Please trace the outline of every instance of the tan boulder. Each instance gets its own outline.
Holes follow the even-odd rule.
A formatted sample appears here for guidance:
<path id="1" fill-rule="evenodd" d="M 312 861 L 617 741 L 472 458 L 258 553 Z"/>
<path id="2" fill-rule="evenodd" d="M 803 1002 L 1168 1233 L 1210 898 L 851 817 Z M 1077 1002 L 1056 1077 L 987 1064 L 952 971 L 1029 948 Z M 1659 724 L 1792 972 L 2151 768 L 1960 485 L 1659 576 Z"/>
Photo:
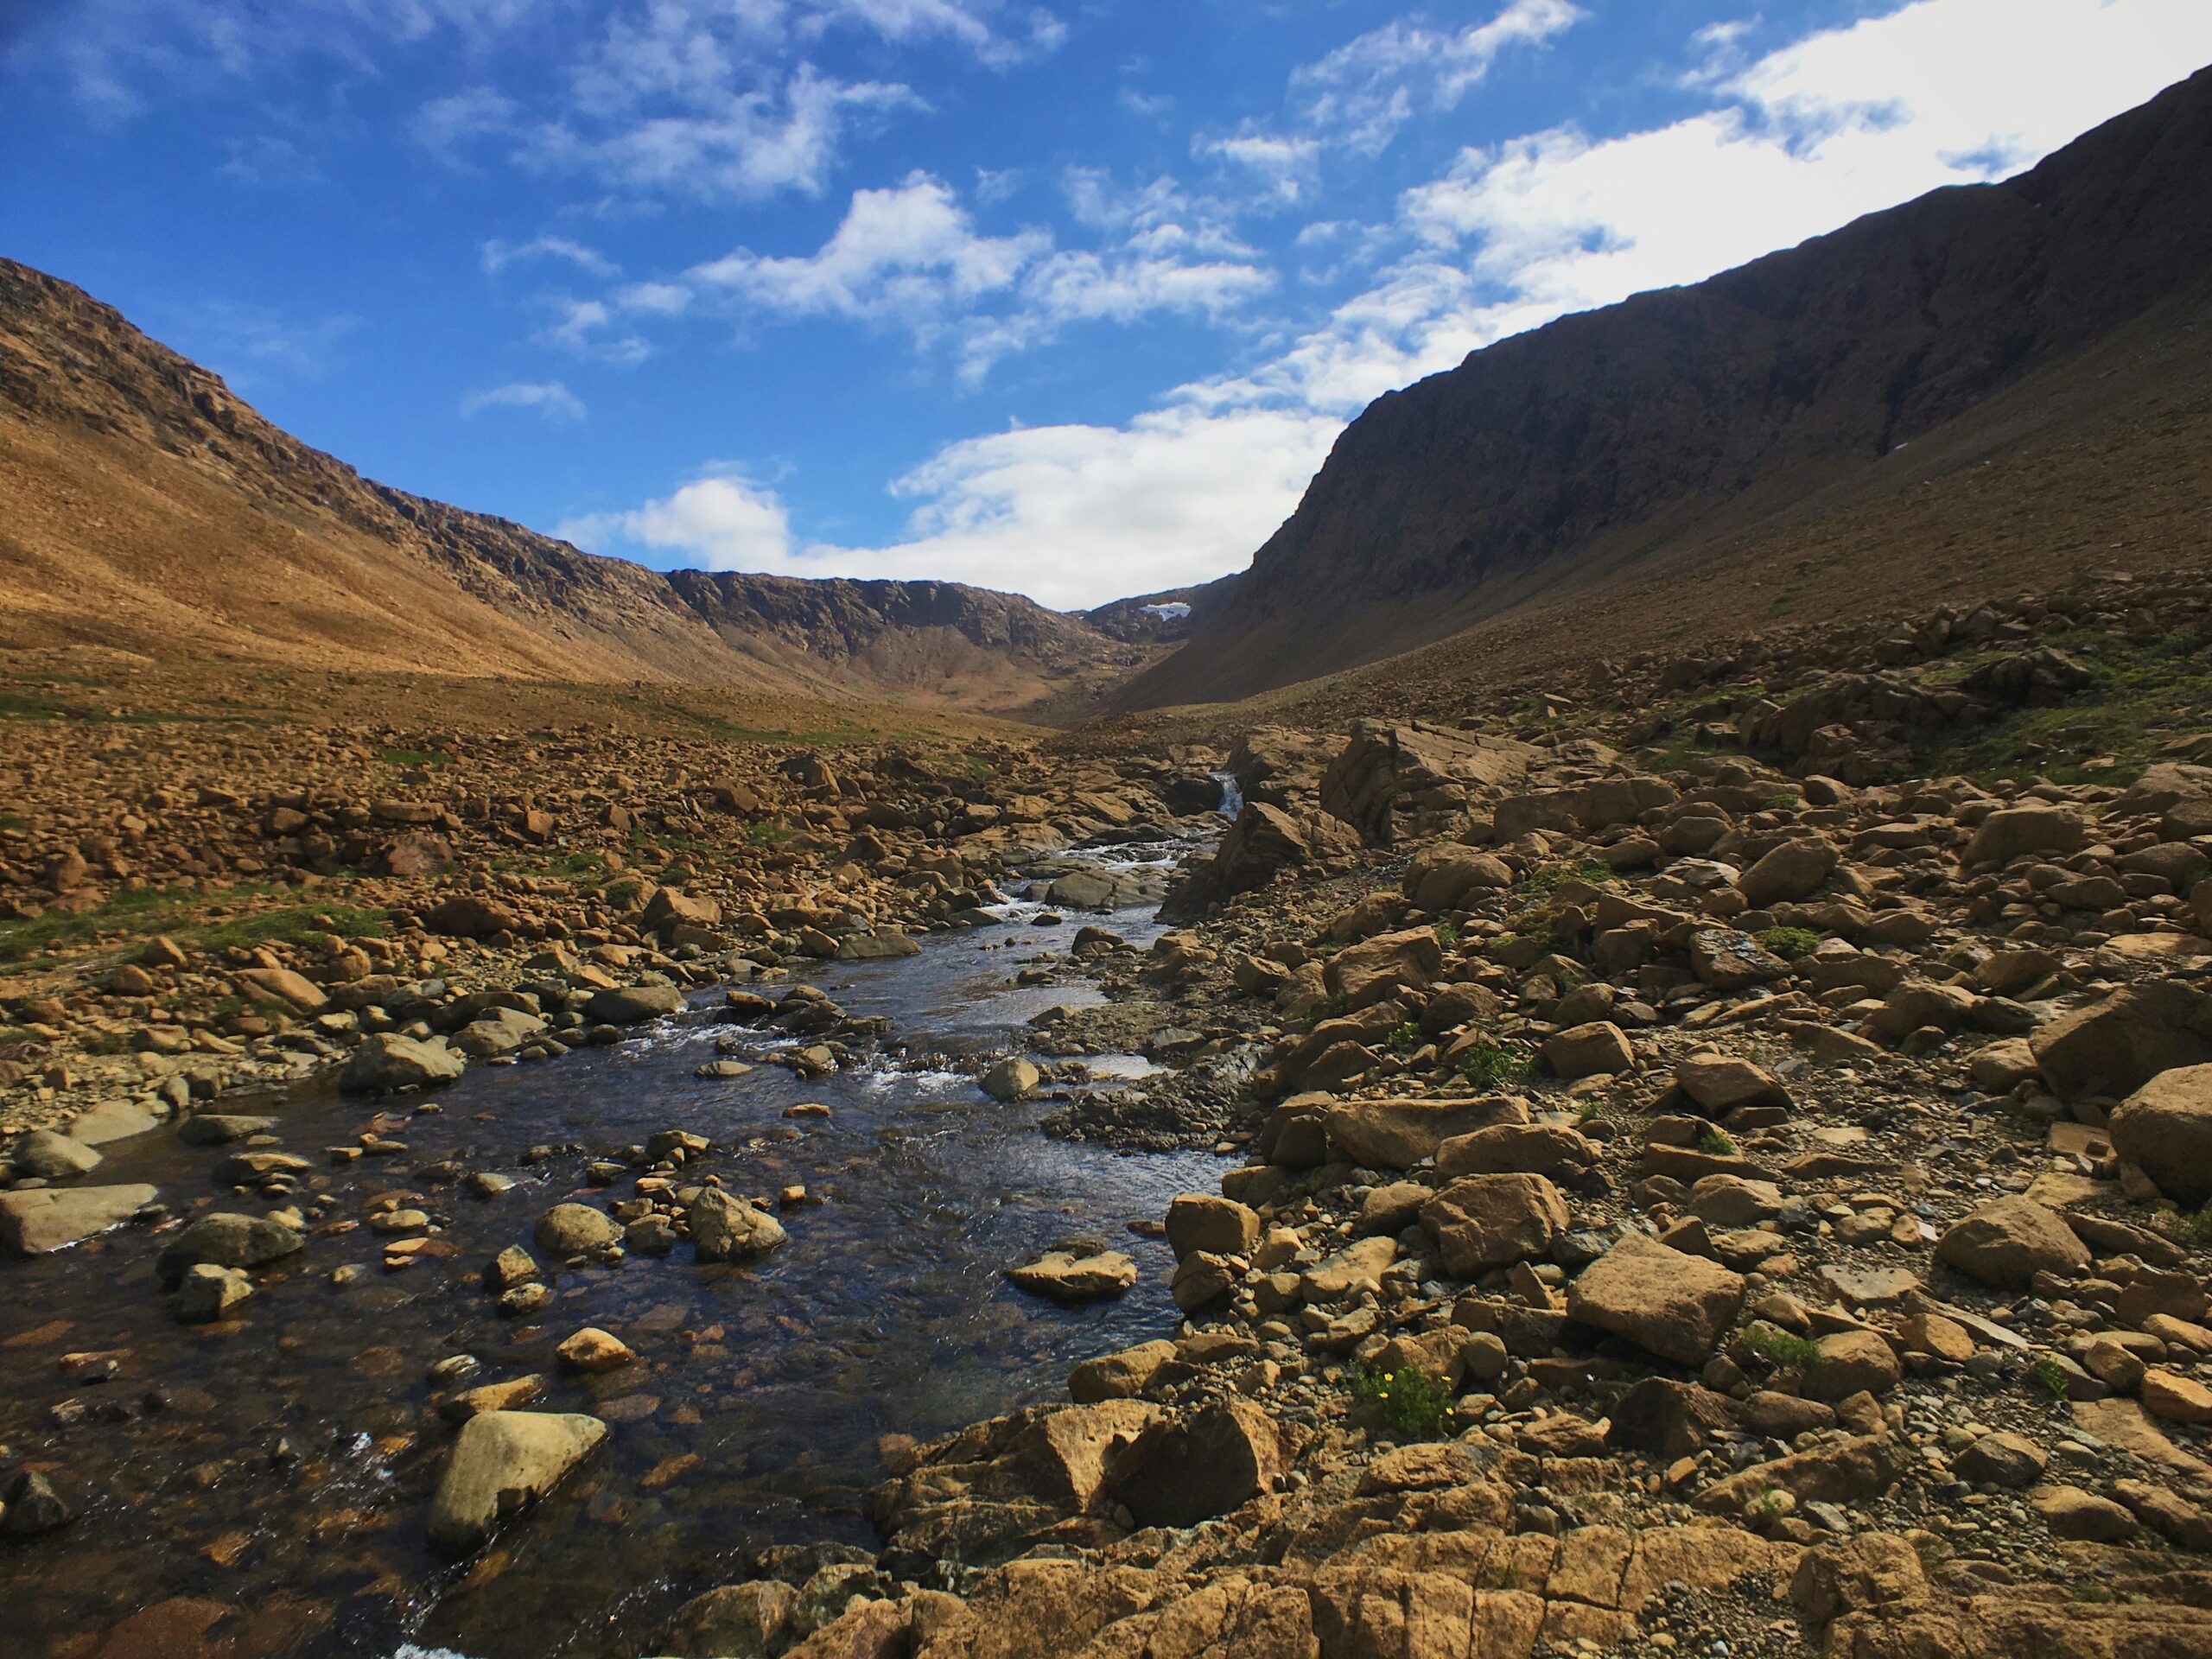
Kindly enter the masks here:
<path id="1" fill-rule="evenodd" d="M 1522 1173 L 1466 1176 L 1453 1181 L 1421 1208 L 1421 1224 L 1436 1243 L 1444 1270 L 1456 1278 L 1471 1278 L 1485 1269 L 1547 1255 L 1554 1241 L 1572 1225 L 1572 1217 L 1558 1190 L 1545 1177 Z"/>
<path id="2" fill-rule="evenodd" d="M 1937 1259 L 1980 1283 L 2007 1288 L 2027 1288 L 2038 1271 L 2046 1270 L 2070 1276 L 2088 1264 L 2091 1254 L 2057 1212 L 2024 1197 L 2005 1197 L 1985 1204 L 1944 1231 L 1936 1246 Z"/>
<path id="3" fill-rule="evenodd" d="M 2212 1063 L 2176 1067 L 2158 1073 L 2133 1091 L 2113 1113 L 2107 1128 L 2112 1145 L 2120 1156 L 2141 1169 L 2164 1195 L 2190 1207 L 2212 1200 Z"/>
<path id="4" fill-rule="evenodd" d="M 1568 1285 L 1567 1313 L 1572 1319 L 1624 1338 L 1662 1357 L 1686 1365 L 1701 1364 L 1735 1317 L 1745 1293 L 1743 1277 L 1710 1260 L 1681 1252 L 1638 1233 L 1629 1233 Z"/>

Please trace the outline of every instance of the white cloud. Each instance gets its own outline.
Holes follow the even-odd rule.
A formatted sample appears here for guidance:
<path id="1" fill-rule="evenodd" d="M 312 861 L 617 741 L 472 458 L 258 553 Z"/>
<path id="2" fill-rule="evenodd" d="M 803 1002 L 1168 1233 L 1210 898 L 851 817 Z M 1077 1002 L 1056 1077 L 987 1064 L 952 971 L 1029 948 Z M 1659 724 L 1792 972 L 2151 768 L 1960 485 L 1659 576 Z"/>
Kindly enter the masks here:
<path id="1" fill-rule="evenodd" d="M 854 112 L 921 106 L 908 87 L 894 83 L 841 81 L 803 61 L 774 86 L 743 91 L 715 89 L 702 94 L 696 107 L 624 106 L 610 119 L 594 119 L 588 109 L 536 127 L 517 157 L 536 168 L 584 169 L 619 187 L 756 201 L 787 190 L 819 194 Z"/>
<path id="2" fill-rule="evenodd" d="M 535 410 L 550 423 L 581 420 L 586 416 L 586 406 L 559 380 L 543 383 L 511 383 L 468 395 L 461 404 L 461 414 L 470 418 L 486 409 L 505 408 Z"/>
<path id="3" fill-rule="evenodd" d="M 861 320 L 899 316 L 921 327 L 945 320 L 948 310 L 1011 285 L 1023 268 L 1051 247 L 1050 234 L 1034 230 L 1004 238 L 980 235 L 945 182 L 917 170 L 894 188 L 856 190 L 843 219 L 829 240 L 810 256 L 768 257 L 742 249 L 690 272 L 694 280 L 724 290 L 747 302 L 793 315 L 834 314 Z"/>
<path id="4" fill-rule="evenodd" d="M 958 581 L 1025 594 L 1063 609 L 1207 580 L 1240 564 L 1251 550 L 1252 525 L 1287 517 L 1335 434 L 1335 421 L 1286 411 L 1243 410 L 1218 417 L 1174 409 L 1142 416 L 1126 429 L 1077 425 L 1020 429 L 953 443 L 893 485 L 894 494 L 917 502 L 900 541 L 877 549 L 796 543 L 779 499 L 740 478 L 704 478 L 632 512 L 587 516 L 556 527 L 556 533 L 600 552 L 645 552 L 655 561 L 791 575 Z"/>
<path id="5" fill-rule="evenodd" d="M 518 245 L 492 238 L 480 246 L 480 264 L 486 275 L 495 275 L 510 264 L 549 258 L 564 262 L 589 275 L 607 278 L 619 274 L 619 266 L 594 250 L 572 239 L 548 234 Z"/>
<path id="6" fill-rule="evenodd" d="M 791 545 L 787 513 L 775 494 L 737 476 L 711 476 L 686 483 L 669 497 L 627 512 L 584 516 L 557 525 L 554 533 L 593 550 L 645 550 L 655 554 L 680 556 L 680 562 L 690 567 L 774 574 L 788 573 Z"/>
<path id="7" fill-rule="evenodd" d="M 611 334 L 603 333 L 614 324 L 614 312 L 606 302 L 597 300 L 557 300 L 558 319 L 538 335 L 541 340 L 576 355 L 632 367 L 652 355 L 651 343 L 635 334 Z"/>
<path id="8" fill-rule="evenodd" d="M 1216 157 L 1256 175 L 1279 206 L 1294 205 L 1311 188 L 1315 175 L 1315 166 L 1320 146 L 1318 140 L 1282 136 L 1251 130 L 1231 137 L 1195 139 L 1192 146 L 1193 155 Z"/>
<path id="9" fill-rule="evenodd" d="M 1491 20 L 1452 32 L 1409 19 L 1397 20 L 1358 37 L 1321 59 L 1292 73 L 1292 98 L 1304 125 L 1356 150 L 1377 154 L 1420 110 L 1447 111 L 1488 73 L 1495 60 L 1510 47 L 1541 45 L 1586 15 L 1567 0 L 1513 0 Z"/>
<path id="10" fill-rule="evenodd" d="M 415 140 L 442 160 L 455 161 L 461 147 L 474 139 L 512 130 L 519 113 L 518 105 L 505 95 L 490 87 L 474 86 L 430 100 L 417 108 L 408 126 Z"/>
<path id="11" fill-rule="evenodd" d="M 742 249 L 687 272 L 691 285 L 715 291 L 741 309 L 796 317 L 830 315 L 906 328 L 921 344 L 956 337 L 962 375 L 973 381 L 1006 353 L 1035 346 L 1072 321 L 1130 321 L 1156 310 L 1222 319 L 1274 283 L 1270 273 L 1241 259 L 1205 257 L 1212 251 L 1251 252 L 1206 224 L 1193 231 L 1169 216 L 1184 204 L 1168 180 L 1132 196 L 1116 196 L 1094 175 L 1071 182 L 1078 216 L 1110 231 L 1109 245 L 1101 250 L 1057 249 L 1051 232 L 1033 227 L 1000 237 L 982 233 L 946 182 L 918 170 L 893 188 L 857 190 L 838 229 L 812 255 L 771 257 Z"/>

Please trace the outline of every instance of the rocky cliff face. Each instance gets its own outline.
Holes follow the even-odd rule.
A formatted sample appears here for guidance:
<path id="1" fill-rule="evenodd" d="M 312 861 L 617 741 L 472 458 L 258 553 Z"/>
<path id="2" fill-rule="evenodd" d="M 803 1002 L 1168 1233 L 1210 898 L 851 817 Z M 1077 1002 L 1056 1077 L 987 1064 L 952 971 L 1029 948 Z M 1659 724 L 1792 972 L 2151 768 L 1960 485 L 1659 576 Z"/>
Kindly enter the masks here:
<path id="1" fill-rule="evenodd" d="M 1344 432 L 1292 519 L 1262 548 L 1218 617 L 1123 696 L 1129 707 L 1232 697 L 1385 656 L 1440 638 L 1534 596 L 1682 554 L 1858 473 L 2147 314 L 2164 313 L 2176 353 L 2202 354 L 2212 263 L 2212 70 L 2086 136 L 2023 175 L 1998 185 L 1945 189 L 1689 288 L 1649 293 L 1490 346 L 1452 370 L 1378 399 Z"/>
<path id="2" fill-rule="evenodd" d="M 950 583 L 815 582 L 734 573 L 660 572 L 588 553 L 506 520 L 426 499 L 372 481 L 268 423 L 213 374 L 143 334 L 118 312 L 53 276 L 0 259 L 0 492 L 10 521 L 0 531 L 0 641 L 16 647 L 92 642 L 159 655 L 184 648 L 365 669 L 403 668 L 581 679 L 649 678 L 876 695 L 923 692 L 960 706 L 1014 713 L 1056 697 L 1072 705 L 1147 659 L 1147 643 L 1114 636 L 1021 598 Z"/>

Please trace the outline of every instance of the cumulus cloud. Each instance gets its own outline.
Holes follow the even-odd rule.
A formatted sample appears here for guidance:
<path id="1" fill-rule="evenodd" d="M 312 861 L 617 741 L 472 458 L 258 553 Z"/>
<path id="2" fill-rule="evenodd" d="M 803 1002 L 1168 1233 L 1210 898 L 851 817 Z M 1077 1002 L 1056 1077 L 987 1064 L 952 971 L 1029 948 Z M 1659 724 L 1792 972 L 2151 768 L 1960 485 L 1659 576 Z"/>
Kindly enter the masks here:
<path id="1" fill-rule="evenodd" d="M 560 380 L 541 383 L 511 383 L 467 395 L 461 404 L 461 414 L 470 418 L 485 410 L 507 408 L 535 410 L 549 422 L 556 423 L 581 420 L 586 416 L 586 406 Z"/>
<path id="2" fill-rule="evenodd" d="M 1109 232 L 1108 246 L 1096 250 L 1057 248 L 1052 232 L 1032 226 L 1004 236 L 982 233 L 945 181 L 918 170 L 893 188 L 856 191 L 837 230 L 811 255 L 765 256 L 744 248 L 685 273 L 691 289 L 715 292 L 749 312 L 800 317 L 830 315 L 905 328 L 923 344 L 956 338 L 960 372 L 973 381 L 1006 353 L 1033 347 L 1073 321 L 1126 321 L 1154 311 L 1223 317 L 1273 283 L 1271 274 L 1244 260 L 1203 257 L 1214 249 L 1250 252 L 1206 225 L 1192 230 L 1172 216 L 1183 201 L 1169 180 L 1130 196 L 1116 194 L 1099 178 L 1084 175 L 1071 182 L 1077 215 Z"/>
<path id="3" fill-rule="evenodd" d="M 666 498 L 626 512 L 583 516 L 557 525 L 554 533 L 592 550 L 643 550 L 663 556 L 661 564 L 785 575 L 792 556 L 787 512 L 774 493 L 737 476 L 715 475 L 687 482 Z"/>
<path id="4" fill-rule="evenodd" d="M 804 576 L 953 580 L 1027 594 L 1048 605 L 1071 609 L 1212 578 L 1249 556 L 1252 524 L 1287 517 L 1334 435 L 1335 421 L 1288 411 L 1243 410 L 1217 417 L 1179 408 L 1146 415 L 1125 428 L 1070 425 L 1014 430 L 952 443 L 892 486 L 895 496 L 915 503 L 899 541 L 874 549 L 797 541 L 778 496 L 741 479 L 719 475 L 695 480 L 632 512 L 586 516 L 560 525 L 556 532 L 595 551 L 642 554 L 655 563 Z"/>

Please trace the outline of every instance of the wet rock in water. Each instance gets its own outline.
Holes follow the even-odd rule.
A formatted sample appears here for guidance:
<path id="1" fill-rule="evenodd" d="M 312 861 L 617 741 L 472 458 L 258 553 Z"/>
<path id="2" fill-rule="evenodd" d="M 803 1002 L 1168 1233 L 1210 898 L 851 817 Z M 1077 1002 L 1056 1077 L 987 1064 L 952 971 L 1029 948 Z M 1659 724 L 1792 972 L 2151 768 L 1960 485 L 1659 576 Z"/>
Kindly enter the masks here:
<path id="1" fill-rule="evenodd" d="M 484 1276 L 486 1287 L 495 1292 L 504 1291 L 518 1285 L 538 1281 L 543 1276 L 539 1266 L 528 1252 L 518 1246 L 508 1246 L 501 1250 L 486 1268 Z"/>
<path id="2" fill-rule="evenodd" d="M 353 1093 L 389 1093 L 411 1088 L 427 1087 L 458 1078 L 466 1069 L 467 1058 L 441 1040 L 421 1041 L 389 1032 L 370 1035 L 356 1048 L 340 1075 L 340 1088 Z"/>
<path id="3" fill-rule="evenodd" d="M 993 1099 L 1005 1103 L 1022 1099 L 1036 1088 L 1042 1076 L 1035 1065 L 1025 1058 L 1016 1056 L 1004 1059 L 989 1069 L 979 1080 L 978 1086 Z"/>
<path id="4" fill-rule="evenodd" d="M 2091 1255 L 2058 1212 L 2024 1197 L 2006 1197 L 1982 1205 L 1944 1232 L 1936 1246 L 1936 1258 L 1976 1282 L 2000 1287 L 2027 1288 L 2039 1272 L 2049 1271 L 2069 1277 L 2088 1264 Z"/>
<path id="5" fill-rule="evenodd" d="M 88 1145 L 52 1130 L 37 1129 L 22 1135 L 12 1147 L 11 1163 L 18 1175 L 51 1180 L 70 1179 L 87 1173 L 103 1162 L 102 1154 Z"/>
<path id="6" fill-rule="evenodd" d="M 596 1254 L 620 1243 L 623 1232 L 622 1224 L 591 1205 L 569 1201 L 551 1207 L 539 1218 L 533 1236 L 539 1249 L 562 1260 Z"/>
<path id="7" fill-rule="evenodd" d="M 798 1633 L 794 1622 L 799 1592 L 779 1580 L 764 1580 L 720 1587 L 692 1599 L 677 1611 L 668 1634 L 656 1650 L 671 1659 L 774 1659 L 784 1653 Z"/>
<path id="8" fill-rule="evenodd" d="M 883 926 L 869 932 L 847 935 L 839 944 L 836 959 L 841 962 L 861 962 L 897 959 L 920 954 L 921 946 L 899 929 Z"/>
<path id="9" fill-rule="evenodd" d="M 771 1251 L 784 1243 L 788 1236 L 779 1222 L 756 1206 L 719 1188 L 703 1189 L 687 1208 L 686 1220 L 698 1261 L 715 1262 L 748 1259 Z"/>
<path id="10" fill-rule="evenodd" d="M 177 1137 L 183 1144 L 201 1147 L 231 1144 L 274 1129 L 276 1121 L 271 1117 L 249 1115 L 205 1113 L 184 1117 L 177 1125 Z"/>
<path id="11" fill-rule="evenodd" d="M 2177 1067 L 2160 1073 L 2137 1089 L 2113 1112 L 2108 1131 L 2114 1151 L 2144 1173 L 2164 1196 L 2183 1205 L 2198 1205 L 2212 1199 L 2212 1065 Z"/>
<path id="12" fill-rule="evenodd" d="M 1688 1365 L 1701 1364 L 1737 1313 L 1745 1292 L 1742 1276 L 1709 1260 L 1680 1252 L 1638 1233 L 1624 1236 L 1568 1286 L 1567 1313 L 1572 1319 L 1624 1338 L 1658 1356 Z"/>
<path id="13" fill-rule="evenodd" d="M 471 1417 L 458 1434 L 431 1505 L 427 1529 L 430 1542 L 448 1551 L 464 1552 L 481 1545 L 499 1522 L 548 1493 L 607 1437 L 607 1425 L 591 1415 L 493 1410 Z"/>
<path id="14" fill-rule="evenodd" d="M 607 988 L 594 993 L 584 1009 L 587 1018 L 593 1022 L 621 1027 L 632 1026 L 682 1012 L 685 1006 L 683 992 L 674 985 L 642 984 L 632 987 Z"/>
<path id="15" fill-rule="evenodd" d="M 251 1277 L 241 1270 L 202 1261 L 188 1268 L 181 1282 L 175 1316 L 186 1323 L 206 1323 L 220 1319 L 234 1306 L 255 1294 Z"/>
<path id="16" fill-rule="evenodd" d="M 213 1212 L 196 1219 L 172 1239 L 157 1257 L 156 1270 L 165 1283 L 180 1283 L 192 1267 L 204 1263 L 228 1268 L 248 1268 L 261 1266 L 302 1250 L 305 1241 L 302 1233 L 274 1219 L 232 1212 Z"/>
<path id="17" fill-rule="evenodd" d="M 58 1529 L 73 1518 L 74 1510 L 61 1497 L 48 1477 L 38 1471 L 26 1469 L 18 1471 L 0 1490 L 0 1535 L 22 1538 L 35 1536 Z"/>
<path id="18" fill-rule="evenodd" d="M 524 1318 L 538 1312 L 550 1301 L 552 1295 L 550 1287 L 541 1282 L 533 1281 L 516 1286 L 500 1294 L 495 1306 L 499 1316 L 505 1318 Z"/>
<path id="19" fill-rule="evenodd" d="M 558 1344 L 556 1352 L 564 1365 L 574 1371 L 593 1376 L 621 1368 L 635 1362 L 636 1354 L 613 1334 L 597 1327 L 587 1326 L 575 1332 Z"/>
<path id="20" fill-rule="evenodd" d="M 54 1189 L 40 1188 L 0 1194 L 0 1248 L 17 1255 L 36 1255 L 63 1248 L 125 1222 L 156 1197 L 156 1189 L 149 1185 L 134 1184 L 83 1188 Z"/>
<path id="21" fill-rule="evenodd" d="M 1284 1470 L 1281 1445 L 1274 1423 L 1262 1408 L 1246 1400 L 1230 1400 L 1205 1407 L 1185 1417 L 1157 1421 L 1147 1427 L 1111 1465 L 1099 1501 L 1123 1505 L 1141 1526 L 1186 1527 L 1228 1513 L 1274 1490 Z"/>
<path id="22" fill-rule="evenodd" d="M 1135 1261 L 1122 1253 L 1108 1251 L 1080 1255 L 1070 1250 L 1050 1251 L 1032 1263 L 1005 1270 L 1005 1276 L 1019 1288 L 1065 1303 L 1075 1304 L 1121 1296 L 1135 1285 L 1137 1274 Z"/>

